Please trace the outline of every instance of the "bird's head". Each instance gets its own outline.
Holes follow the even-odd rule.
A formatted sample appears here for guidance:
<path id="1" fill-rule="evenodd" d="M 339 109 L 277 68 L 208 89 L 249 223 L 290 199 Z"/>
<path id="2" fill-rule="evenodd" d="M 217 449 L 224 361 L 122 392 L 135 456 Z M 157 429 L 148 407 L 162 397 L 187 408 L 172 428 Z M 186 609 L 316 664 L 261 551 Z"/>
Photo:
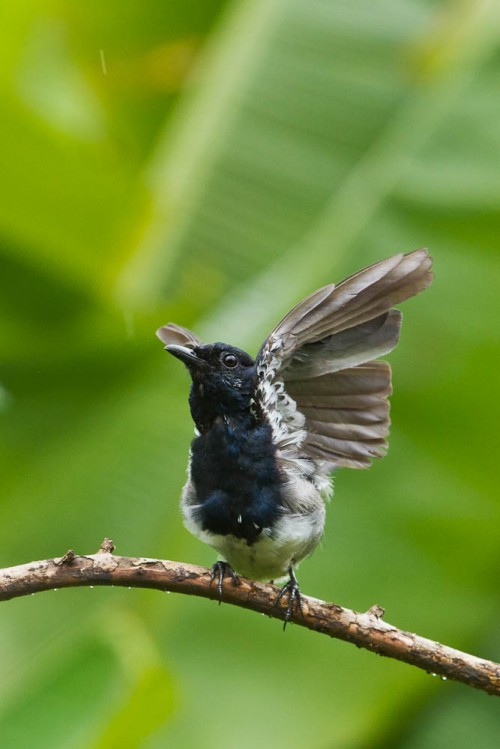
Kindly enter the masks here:
<path id="1" fill-rule="evenodd" d="M 249 412 L 253 390 L 254 360 L 244 351 L 228 344 L 219 342 L 211 344 L 204 344 L 193 346 L 187 346 L 176 344 L 167 344 L 166 350 L 185 364 L 191 376 L 192 384 L 189 401 L 193 418 L 199 428 L 211 424 L 219 416 L 237 417 L 241 414 Z"/>

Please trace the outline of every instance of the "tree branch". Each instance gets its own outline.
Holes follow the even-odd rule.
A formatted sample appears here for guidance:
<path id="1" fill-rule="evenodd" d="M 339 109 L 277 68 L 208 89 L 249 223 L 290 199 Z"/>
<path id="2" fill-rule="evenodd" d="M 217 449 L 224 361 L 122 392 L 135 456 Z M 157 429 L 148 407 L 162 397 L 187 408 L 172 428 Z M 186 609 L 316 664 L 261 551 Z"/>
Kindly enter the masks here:
<path id="1" fill-rule="evenodd" d="M 493 695 L 500 695 L 500 665 L 471 655 L 397 628 L 381 620 L 384 612 L 380 606 L 374 606 L 365 613 L 358 613 L 336 604 L 302 596 L 302 611 L 293 612 L 290 621 L 297 625 L 343 640 L 385 656 L 391 657 L 447 679 L 459 681 Z M 169 561 L 144 558 L 130 558 L 113 555 L 114 545 L 106 538 L 98 552 L 90 555 L 77 555 L 71 549 L 61 558 L 39 561 L 0 570 L 0 600 L 7 600 L 48 589 L 95 585 L 109 585 L 157 589 L 217 599 L 217 589 L 211 582 L 210 571 L 206 568 Z M 224 580 L 222 601 L 284 620 L 286 606 L 275 605 L 278 590 L 275 586 L 241 578 L 238 586 L 231 580 Z"/>

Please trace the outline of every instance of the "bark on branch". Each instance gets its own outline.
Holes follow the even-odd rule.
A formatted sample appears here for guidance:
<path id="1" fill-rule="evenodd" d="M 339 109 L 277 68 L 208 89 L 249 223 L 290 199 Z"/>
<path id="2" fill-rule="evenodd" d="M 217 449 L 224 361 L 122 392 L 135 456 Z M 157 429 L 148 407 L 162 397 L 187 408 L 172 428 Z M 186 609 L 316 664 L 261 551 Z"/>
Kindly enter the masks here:
<path id="1" fill-rule="evenodd" d="M 447 679 L 459 681 L 493 695 L 500 695 L 500 664 L 471 655 L 395 627 L 382 620 L 384 612 L 380 606 L 374 606 L 366 612 L 361 613 L 307 596 L 303 596 L 302 612 L 296 611 L 289 620 L 295 624 L 346 641 L 379 654 L 397 659 Z M 90 555 L 78 555 L 70 549 L 63 557 L 34 562 L 0 570 L 0 600 L 6 600 L 49 589 L 94 585 L 109 585 L 157 589 L 216 599 L 218 595 L 216 585 L 211 584 L 210 571 L 206 568 L 164 560 L 122 557 L 113 554 L 114 545 L 106 538 L 98 552 Z M 241 578 L 238 586 L 231 580 L 224 580 L 222 601 L 255 611 L 279 619 L 284 620 L 286 604 L 274 605 L 278 590 L 275 586 Z"/>

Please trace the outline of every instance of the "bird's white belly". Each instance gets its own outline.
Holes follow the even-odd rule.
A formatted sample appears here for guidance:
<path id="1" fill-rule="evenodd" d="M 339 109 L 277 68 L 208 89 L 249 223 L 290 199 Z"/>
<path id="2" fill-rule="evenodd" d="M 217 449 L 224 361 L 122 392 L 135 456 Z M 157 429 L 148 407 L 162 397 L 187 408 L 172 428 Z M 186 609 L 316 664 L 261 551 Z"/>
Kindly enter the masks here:
<path id="1" fill-rule="evenodd" d="M 290 568 L 296 568 L 299 562 L 311 553 L 321 538 L 323 523 L 318 529 L 316 523 L 312 524 L 310 517 L 298 516 L 287 516 L 279 520 L 273 530 L 272 536 L 264 531 L 259 539 L 253 544 L 249 546 L 245 540 L 231 536 L 219 537 L 216 544 L 212 544 L 232 566 L 235 570 L 246 576 L 256 579 L 279 579 L 287 575 Z"/>
<path id="2" fill-rule="evenodd" d="M 271 580 L 286 576 L 290 567 L 295 568 L 302 559 L 311 554 L 321 538 L 323 532 L 325 516 L 325 505 L 319 493 L 310 482 L 294 477 L 284 488 L 284 498 L 289 500 L 282 516 L 274 524 L 272 530 L 264 528 L 259 538 L 252 544 L 231 534 L 219 535 L 202 529 L 195 519 L 196 506 L 193 487 L 189 480 L 184 489 L 182 501 L 182 508 L 187 528 L 194 535 L 217 550 L 224 560 L 228 562 L 236 572 L 253 579 Z"/>

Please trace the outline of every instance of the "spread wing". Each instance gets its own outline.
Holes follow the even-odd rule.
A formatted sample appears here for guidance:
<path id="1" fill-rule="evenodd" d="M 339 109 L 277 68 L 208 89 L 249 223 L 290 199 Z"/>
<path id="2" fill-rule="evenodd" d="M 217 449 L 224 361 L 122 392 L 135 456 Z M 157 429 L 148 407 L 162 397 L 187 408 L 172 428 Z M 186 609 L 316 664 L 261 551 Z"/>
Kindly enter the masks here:
<path id="1" fill-rule="evenodd" d="M 201 345 L 202 341 L 191 331 L 181 326 L 169 322 L 168 324 L 159 328 L 156 332 L 157 337 L 166 345 L 174 344 L 181 345 L 191 348 Z"/>
<path id="2" fill-rule="evenodd" d="M 270 416 L 275 436 L 281 446 L 297 445 L 301 453 L 321 461 L 326 471 L 342 466 L 360 468 L 368 466 L 373 458 L 385 455 L 390 424 L 388 396 L 392 393 L 390 364 L 375 359 L 388 353 L 398 344 L 402 314 L 391 307 L 427 288 L 432 280 L 430 269 L 432 260 L 425 248 L 406 254 L 399 254 L 365 268 L 337 285 L 332 284 L 316 291 L 293 308 L 283 319 L 262 345 L 256 361 L 256 398 L 259 404 Z"/>

